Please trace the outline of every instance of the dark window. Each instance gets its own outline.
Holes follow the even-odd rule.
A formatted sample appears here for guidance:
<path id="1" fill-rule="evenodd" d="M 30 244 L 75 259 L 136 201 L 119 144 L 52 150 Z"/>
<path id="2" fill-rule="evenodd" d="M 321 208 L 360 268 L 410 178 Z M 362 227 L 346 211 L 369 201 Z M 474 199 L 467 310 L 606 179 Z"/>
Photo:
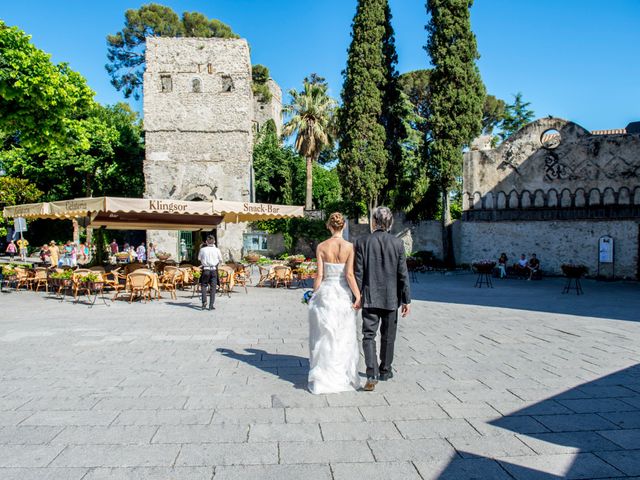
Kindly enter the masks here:
<path id="1" fill-rule="evenodd" d="M 161 91 L 165 93 L 171 92 L 172 90 L 172 77 L 169 75 L 162 75 L 160 76 L 161 82 Z"/>
<path id="2" fill-rule="evenodd" d="M 232 92 L 234 89 L 234 85 L 231 76 L 227 75 L 223 75 L 222 78 L 222 91 L 225 92 Z"/>
<path id="3" fill-rule="evenodd" d="M 194 78 L 192 81 L 192 92 L 195 93 L 201 93 L 202 91 L 202 87 L 201 80 L 198 78 Z"/>

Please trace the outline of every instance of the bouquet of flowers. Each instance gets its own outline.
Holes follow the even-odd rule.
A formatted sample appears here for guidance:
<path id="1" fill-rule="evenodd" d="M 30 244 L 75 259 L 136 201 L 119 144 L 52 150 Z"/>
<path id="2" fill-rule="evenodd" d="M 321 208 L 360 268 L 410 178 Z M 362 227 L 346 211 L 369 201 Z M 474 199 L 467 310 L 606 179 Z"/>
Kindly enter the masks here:
<path id="1" fill-rule="evenodd" d="M 302 298 L 302 303 L 305 304 L 309 304 L 309 303 L 312 298 L 314 294 L 315 293 L 311 290 L 308 290 L 304 292 Z"/>

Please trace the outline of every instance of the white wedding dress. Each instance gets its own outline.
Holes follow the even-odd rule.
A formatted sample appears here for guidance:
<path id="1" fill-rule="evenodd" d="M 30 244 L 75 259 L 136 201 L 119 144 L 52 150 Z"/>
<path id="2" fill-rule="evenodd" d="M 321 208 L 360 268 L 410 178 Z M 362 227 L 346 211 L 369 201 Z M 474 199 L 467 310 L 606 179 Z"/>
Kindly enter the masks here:
<path id="1" fill-rule="evenodd" d="M 323 394 L 357 390 L 360 386 L 358 371 L 359 349 L 357 340 L 356 311 L 352 309 L 352 294 L 345 277 L 344 264 L 324 263 L 324 273 L 321 285 L 309 302 L 309 328 L 310 370 L 308 380 L 308 389 L 315 394 Z"/>

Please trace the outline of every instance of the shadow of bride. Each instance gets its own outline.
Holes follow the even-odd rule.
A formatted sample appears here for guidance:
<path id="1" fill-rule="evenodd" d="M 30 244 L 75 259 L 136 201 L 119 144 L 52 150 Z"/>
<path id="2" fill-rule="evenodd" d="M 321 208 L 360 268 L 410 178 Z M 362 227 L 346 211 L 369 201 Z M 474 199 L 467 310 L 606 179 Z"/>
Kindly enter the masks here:
<path id="1" fill-rule="evenodd" d="M 289 382 L 297 389 L 306 389 L 307 386 L 309 366 L 308 359 L 300 356 L 271 353 L 258 349 L 244 349 L 247 354 L 240 353 L 227 348 L 219 348 L 216 350 L 226 357 L 238 360 L 277 377 L 282 380 Z"/>

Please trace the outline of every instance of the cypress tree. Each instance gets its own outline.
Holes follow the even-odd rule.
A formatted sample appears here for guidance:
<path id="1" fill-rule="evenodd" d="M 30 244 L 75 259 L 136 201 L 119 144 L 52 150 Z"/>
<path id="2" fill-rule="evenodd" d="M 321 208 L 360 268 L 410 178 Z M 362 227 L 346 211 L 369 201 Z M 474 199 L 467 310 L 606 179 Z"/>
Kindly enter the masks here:
<path id="1" fill-rule="evenodd" d="M 339 162 L 338 169 L 345 198 L 371 211 L 379 203 L 384 188 L 387 184 L 387 170 L 389 156 L 386 127 L 388 123 L 384 117 L 385 103 L 388 104 L 385 94 L 392 68 L 395 62 L 395 58 L 388 60 L 389 48 L 389 32 L 392 38 L 393 32 L 388 24 L 389 12 L 387 0 L 359 0 L 352 25 L 351 42 L 348 52 L 347 66 L 343 74 L 342 107 L 339 113 L 338 125 L 339 131 Z"/>
<path id="2" fill-rule="evenodd" d="M 430 163 L 436 166 L 438 171 L 437 179 L 442 199 L 442 224 L 446 227 L 451 223 L 449 205 L 449 191 L 461 173 L 463 148 L 470 143 L 473 138 L 480 134 L 482 128 L 483 106 L 486 93 L 476 62 L 479 57 L 475 35 L 471 31 L 470 10 L 474 0 L 427 0 L 426 5 L 427 13 L 432 15 L 427 26 L 428 38 L 426 49 L 430 56 L 434 67 L 430 77 L 429 128 L 431 139 L 426 150 Z M 448 239 L 447 228 L 443 229 L 445 251 L 450 257 L 450 243 Z"/>

